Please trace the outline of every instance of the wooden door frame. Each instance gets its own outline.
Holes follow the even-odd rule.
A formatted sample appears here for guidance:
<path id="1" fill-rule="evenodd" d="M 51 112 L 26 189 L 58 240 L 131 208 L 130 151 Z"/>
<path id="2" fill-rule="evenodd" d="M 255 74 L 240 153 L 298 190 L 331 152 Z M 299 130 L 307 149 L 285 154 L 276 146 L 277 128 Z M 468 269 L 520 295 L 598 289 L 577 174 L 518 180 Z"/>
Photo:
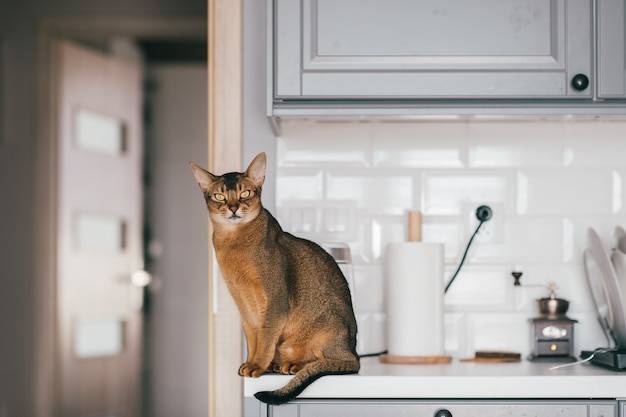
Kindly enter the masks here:
<path id="1" fill-rule="evenodd" d="M 218 174 L 242 169 L 243 119 L 243 24 L 243 0 L 207 0 L 209 21 L 208 98 L 209 126 L 208 151 L 209 171 Z M 243 358 L 243 336 L 241 331 L 233 331 L 241 328 L 241 320 L 237 309 L 223 281 L 219 277 L 217 263 L 213 256 L 212 231 L 209 224 L 209 371 L 209 417 L 230 416 L 241 416 L 243 412 L 243 382 L 236 372 Z"/>
<path id="2" fill-rule="evenodd" d="M 57 92 L 54 84 L 52 44 L 55 39 L 63 38 L 99 41 L 116 36 L 169 39 L 201 37 L 207 33 L 208 21 L 203 18 L 119 18 L 87 17 L 56 17 L 41 19 L 38 23 L 36 45 L 36 120 L 35 165 L 34 169 L 37 206 L 34 219 L 35 229 L 35 242 L 34 255 L 35 259 L 34 294 L 35 316 L 34 331 L 35 345 L 33 363 L 33 389 L 34 417 L 58 417 L 60 412 L 57 377 L 59 370 L 55 368 L 58 361 L 56 333 L 56 298 L 57 266 L 56 262 L 57 244 L 57 198 L 58 146 L 55 99 Z"/>

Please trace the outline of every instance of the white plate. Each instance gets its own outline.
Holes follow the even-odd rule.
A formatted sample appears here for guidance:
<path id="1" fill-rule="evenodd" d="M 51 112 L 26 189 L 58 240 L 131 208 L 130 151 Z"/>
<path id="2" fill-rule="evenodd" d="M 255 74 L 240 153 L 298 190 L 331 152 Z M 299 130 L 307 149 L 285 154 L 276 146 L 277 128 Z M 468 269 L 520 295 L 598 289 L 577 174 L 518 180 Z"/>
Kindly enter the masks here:
<path id="1" fill-rule="evenodd" d="M 616 226 L 614 234 L 615 244 L 611 256 L 611 260 L 616 276 L 621 293 L 622 305 L 626 311 L 626 232 L 621 226 Z"/>
<path id="2" fill-rule="evenodd" d="M 606 323 L 610 330 L 615 341 L 619 347 L 626 346 L 626 315 L 624 311 L 623 299 L 614 268 L 604 247 L 597 233 L 593 228 L 589 228 L 587 235 L 587 243 L 588 247 L 584 253 L 585 267 L 590 288 L 596 307 L 599 321 Z M 599 290 L 600 286 L 598 282 L 600 280 L 603 291 Z"/>
<path id="3" fill-rule="evenodd" d="M 588 248 L 584 250 L 583 255 L 587 281 L 593 300 L 597 316 L 598 321 L 601 326 L 604 333 L 608 340 L 612 339 L 611 332 L 611 325 L 609 321 L 609 311 L 608 302 L 606 298 L 602 277 L 602 274 L 591 250 Z"/>

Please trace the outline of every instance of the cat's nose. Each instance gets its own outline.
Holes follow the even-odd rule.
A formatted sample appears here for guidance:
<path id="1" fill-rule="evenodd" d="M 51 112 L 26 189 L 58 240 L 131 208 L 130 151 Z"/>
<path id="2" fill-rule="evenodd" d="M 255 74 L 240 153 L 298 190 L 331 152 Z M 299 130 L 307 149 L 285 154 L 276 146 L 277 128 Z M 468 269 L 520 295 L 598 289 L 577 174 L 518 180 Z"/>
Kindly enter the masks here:
<path id="1" fill-rule="evenodd" d="M 238 209 L 238 206 L 230 206 L 229 209 L 234 215 Z"/>

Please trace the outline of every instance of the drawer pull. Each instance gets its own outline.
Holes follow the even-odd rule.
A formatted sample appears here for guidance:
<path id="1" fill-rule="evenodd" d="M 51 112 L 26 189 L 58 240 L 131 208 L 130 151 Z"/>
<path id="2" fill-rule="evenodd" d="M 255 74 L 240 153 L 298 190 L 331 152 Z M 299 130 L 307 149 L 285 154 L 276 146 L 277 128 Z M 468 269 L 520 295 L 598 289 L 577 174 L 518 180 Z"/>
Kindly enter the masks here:
<path id="1" fill-rule="evenodd" d="M 571 82 L 572 87 L 576 90 L 578 91 L 582 91 L 586 89 L 587 88 L 589 84 L 589 80 L 587 76 L 583 74 L 578 74 L 573 77 L 573 78 Z"/>
<path id="2" fill-rule="evenodd" d="M 449 410 L 445 409 L 439 409 L 434 413 L 434 417 L 452 417 L 452 413 Z"/>

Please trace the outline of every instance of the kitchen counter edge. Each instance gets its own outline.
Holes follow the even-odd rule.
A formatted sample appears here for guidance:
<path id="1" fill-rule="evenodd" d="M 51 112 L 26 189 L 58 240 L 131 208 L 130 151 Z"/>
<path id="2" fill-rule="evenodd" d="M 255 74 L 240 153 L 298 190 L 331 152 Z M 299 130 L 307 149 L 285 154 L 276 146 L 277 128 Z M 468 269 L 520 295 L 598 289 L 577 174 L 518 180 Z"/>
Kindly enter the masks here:
<path id="1" fill-rule="evenodd" d="M 626 374 L 588 364 L 577 364 L 552 370 L 549 368 L 564 364 L 557 362 L 476 363 L 454 361 L 450 364 L 416 365 L 382 364 L 377 358 L 362 359 L 361 371 L 355 375 L 329 375 L 318 380 L 306 389 L 298 398 L 383 398 L 387 399 L 422 398 L 434 399 L 439 398 L 490 398 L 524 399 L 529 398 L 601 398 L 626 399 Z M 269 374 L 256 379 L 244 378 L 244 397 L 250 397 L 258 391 L 271 390 L 282 387 L 292 376 Z"/>

